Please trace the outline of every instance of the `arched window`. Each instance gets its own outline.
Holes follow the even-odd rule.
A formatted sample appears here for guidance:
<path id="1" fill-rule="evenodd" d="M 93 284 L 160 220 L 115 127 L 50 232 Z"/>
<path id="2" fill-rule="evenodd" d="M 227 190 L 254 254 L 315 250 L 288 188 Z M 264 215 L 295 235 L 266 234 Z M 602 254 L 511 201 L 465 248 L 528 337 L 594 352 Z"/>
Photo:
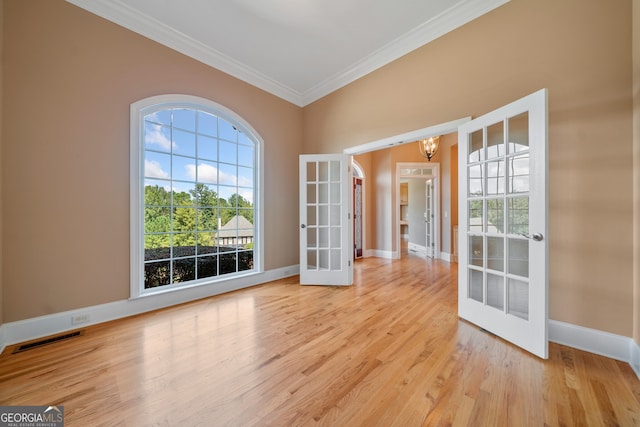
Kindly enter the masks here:
<path id="1" fill-rule="evenodd" d="M 185 95 L 167 95 L 148 98 L 132 104 L 131 115 L 131 296 L 135 297 L 183 287 L 187 285 L 206 284 L 228 278 L 260 271 L 261 260 L 260 245 L 260 231 L 258 180 L 260 138 L 250 125 L 235 113 L 209 100 Z"/>

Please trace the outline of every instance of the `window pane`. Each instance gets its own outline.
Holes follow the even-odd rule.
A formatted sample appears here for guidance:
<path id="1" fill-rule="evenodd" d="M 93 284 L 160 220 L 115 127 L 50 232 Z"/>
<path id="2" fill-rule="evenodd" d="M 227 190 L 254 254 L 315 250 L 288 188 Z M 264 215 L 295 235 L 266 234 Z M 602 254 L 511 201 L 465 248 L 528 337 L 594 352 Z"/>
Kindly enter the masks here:
<path id="1" fill-rule="evenodd" d="M 317 165 L 315 162 L 308 162 L 307 165 L 306 170 L 307 168 L 306 178 L 307 182 L 314 182 L 316 181 L 316 177 Z"/>
<path id="2" fill-rule="evenodd" d="M 210 256 L 198 257 L 197 262 L 197 277 L 198 279 L 217 276 L 218 274 L 218 270 L 217 261 L 218 257 L 214 255 L 215 256 Z"/>
<path id="3" fill-rule="evenodd" d="M 172 156 L 172 176 L 174 180 L 187 181 L 196 181 L 196 159 L 188 157 L 176 156 Z"/>
<path id="4" fill-rule="evenodd" d="M 336 271 L 341 269 L 341 251 L 338 249 L 334 249 L 330 251 L 331 261 L 330 269 Z"/>
<path id="5" fill-rule="evenodd" d="M 171 110 L 161 110 L 152 113 L 145 116 L 145 120 L 155 123 L 164 125 L 171 126 Z"/>
<path id="6" fill-rule="evenodd" d="M 198 138 L 198 157 L 202 159 L 217 160 L 217 149 L 218 151 L 217 143 L 217 139 L 210 137 L 199 135 Z"/>
<path id="7" fill-rule="evenodd" d="M 486 194 L 493 195 L 504 194 L 505 184 L 505 168 L 503 160 L 487 162 L 487 185 Z"/>
<path id="8" fill-rule="evenodd" d="M 238 253 L 238 271 L 245 271 L 253 269 L 253 251 L 242 251 Z"/>
<path id="9" fill-rule="evenodd" d="M 253 147 L 244 146 L 242 145 L 237 146 L 238 152 L 238 164 L 241 165 L 248 166 L 252 167 L 254 163 L 253 160 Z"/>
<path id="10" fill-rule="evenodd" d="M 317 261 L 317 252 L 314 248 L 313 250 L 307 250 L 307 269 L 312 270 L 317 270 L 318 266 Z"/>
<path id="11" fill-rule="evenodd" d="M 177 154 L 192 157 L 196 157 L 196 134 L 175 129 L 174 128 L 173 135 L 173 143 L 172 150 L 173 154 Z"/>
<path id="12" fill-rule="evenodd" d="M 211 114 L 205 112 L 199 111 L 197 119 L 198 121 L 197 125 L 197 129 L 199 134 L 208 135 L 213 137 L 217 136 L 217 117 Z"/>
<path id="13" fill-rule="evenodd" d="M 469 163 L 473 163 L 478 162 L 484 160 L 483 149 L 483 130 L 481 129 L 470 134 L 469 140 Z"/>
<path id="14" fill-rule="evenodd" d="M 487 236 L 487 268 L 498 271 L 504 271 L 504 239 L 500 237 Z"/>
<path id="15" fill-rule="evenodd" d="M 508 147 L 510 153 L 520 152 L 529 148 L 529 137 L 528 132 L 529 128 L 528 119 L 528 112 L 527 112 L 508 119 L 509 135 L 509 142 Z"/>
<path id="16" fill-rule="evenodd" d="M 487 226 L 486 231 L 490 233 L 504 233 L 504 199 L 489 199 L 486 201 L 487 205 Z"/>
<path id="17" fill-rule="evenodd" d="M 197 232 L 197 254 L 200 255 L 217 253 L 216 242 L 216 232 Z"/>
<path id="18" fill-rule="evenodd" d="M 171 280 L 171 272 L 170 261 L 164 261 L 160 262 L 152 262 L 144 264 L 144 288 L 146 289 L 161 286 L 169 285 Z"/>
<path id="19" fill-rule="evenodd" d="M 523 154 L 509 159 L 509 193 L 520 193 L 529 191 L 529 154 Z"/>
<path id="20" fill-rule="evenodd" d="M 529 233 L 529 197 L 516 197 L 508 199 L 508 230 L 510 234 L 518 234 L 522 233 L 527 234 Z"/>
<path id="21" fill-rule="evenodd" d="M 235 127 L 230 123 L 223 119 L 219 118 L 218 123 L 218 130 L 219 138 L 229 141 L 233 142 L 237 142 L 237 131 Z"/>
<path id="22" fill-rule="evenodd" d="M 144 144 L 146 149 L 165 152 L 169 153 L 171 150 L 171 127 L 155 124 L 148 121 L 145 124 L 145 129 Z"/>
<path id="23" fill-rule="evenodd" d="M 219 161 L 226 163 L 235 164 L 237 163 L 237 144 L 224 141 L 225 140 L 220 140 L 219 145 Z"/>
<path id="24" fill-rule="evenodd" d="M 307 247 L 310 248 L 316 248 L 317 246 L 317 228 L 315 227 L 307 227 Z"/>
<path id="25" fill-rule="evenodd" d="M 529 297 L 528 293 L 529 289 L 529 284 L 526 282 L 510 278 L 508 280 L 508 313 L 521 318 L 528 320 Z"/>
<path id="26" fill-rule="evenodd" d="M 149 151 L 145 151 L 144 170 L 144 177 L 151 178 L 170 179 L 171 175 L 171 156 L 168 154 L 157 153 Z"/>
<path id="27" fill-rule="evenodd" d="M 195 132 L 196 128 L 196 111 L 191 109 L 173 109 L 173 124 L 174 128 Z"/>
<path id="28" fill-rule="evenodd" d="M 482 196 L 483 194 L 484 183 L 483 180 L 483 165 L 474 165 L 468 167 L 468 181 L 469 179 L 468 188 L 468 192 L 469 196 Z"/>
<path id="29" fill-rule="evenodd" d="M 218 183 L 226 185 L 237 185 L 237 167 L 234 165 L 222 164 L 218 164 L 219 175 L 219 179 Z M 210 174 L 212 180 L 214 178 L 215 170 L 215 165 L 207 165 L 207 174 Z"/>
<path id="30" fill-rule="evenodd" d="M 145 205 L 150 206 L 171 206 L 171 185 L 170 181 L 149 179 L 145 179 L 144 183 L 145 201 Z"/>
<path id="31" fill-rule="evenodd" d="M 490 159 L 498 157 L 502 157 L 505 153 L 504 138 L 504 129 L 503 122 L 500 122 L 487 127 L 487 158 Z"/>
<path id="32" fill-rule="evenodd" d="M 144 233 L 167 233 L 171 231 L 171 207 L 146 207 L 144 215 Z"/>
<path id="33" fill-rule="evenodd" d="M 251 188 L 253 187 L 253 169 L 251 168 L 238 166 L 238 177 L 237 182 L 238 186 L 242 187 Z"/>
<path id="34" fill-rule="evenodd" d="M 487 305 L 495 308 L 500 310 L 504 310 L 504 277 L 488 273 L 487 276 Z"/>
<path id="35" fill-rule="evenodd" d="M 145 261 L 154 260 L 167 259 L 171 257 L 171 236 L 168 234 L 149 234 L 144 236 Z"/>
<path id="36" fill-rule="evenodd" d="M 482 303 L 484 300 L 483 277 L 483 273 L 480 271 L 469 269 L 469 288 L 468 293 L 470 298 Z"/>
<path id="37" fill-rule="evenodd" d="M 226 274 L 233 273 L 237 272 L 237 268 L 236 261 L 237 257 L 235 252 L 230 253 L 219 254 L 220 266 L 219 264 L 220 274 Z"/>
<path id="38" fill-rule="evenodd" d="M 524 277 L 528 277 L 529 267 L 529 240 L 517 239 L 510 238 L 508 241 L 508 273 Z"/>
<path id="39" fill-rule="evenodd" d="M 202 208 L 197 210 L 197 230 L 202 231 L 212 231 L 216 230 L 217 226 L 217 211 L 212 208 Z"/>
<path id="40" fill-rule="evenodd" d="M 172 277 L 174 283 L 185 282 L 195 280 L 195 258 L 183 258 L 181 259 L 175 259 L 173 262 L 173 273 Z"/>
<path id="41" fill-rule="evenodd" d="M 483 230 L 483 200 L 469 200 L 469 212 L 468 216 L 469 220 L 469 231 L 482 232 Z"/>
<path id="42" fill-rule="evenodd" d="M 484 266 L 483 245 L 483 236 L 469 236 L 469 264 L 477 266 L 482 267 Z"/>

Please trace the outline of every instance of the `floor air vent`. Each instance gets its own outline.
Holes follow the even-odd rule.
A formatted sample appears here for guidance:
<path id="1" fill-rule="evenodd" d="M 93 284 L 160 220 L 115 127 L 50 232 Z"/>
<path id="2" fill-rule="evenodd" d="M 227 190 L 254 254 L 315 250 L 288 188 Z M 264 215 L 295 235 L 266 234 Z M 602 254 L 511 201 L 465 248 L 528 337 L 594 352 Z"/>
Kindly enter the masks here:
<path id="1" fill-rule="evenodd" d="M 12 353 L 13 354 L 25 351 L 43 346 L 72 338 L 83 335 L 84 331 L 76 331 L 72 332 L 47 338 L 18 346 Z"/>

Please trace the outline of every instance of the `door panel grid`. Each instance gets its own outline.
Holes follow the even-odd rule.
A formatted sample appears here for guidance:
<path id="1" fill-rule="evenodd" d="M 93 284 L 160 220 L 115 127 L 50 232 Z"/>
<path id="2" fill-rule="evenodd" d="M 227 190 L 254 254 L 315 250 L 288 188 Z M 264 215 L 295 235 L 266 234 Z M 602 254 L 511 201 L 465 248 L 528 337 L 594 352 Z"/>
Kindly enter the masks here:
<path id="1" fill-rule="evenodd" d="M 528 123 L 527 112 L 518 116 L 487 125 L 472 133 L 468 141 L 468 212 L 469 284 L 468 295 L 474 300 L 505 313 L 528 319 L 528 311 L 522 308 L 528 306 L 528 240 L 519 234 L 528 234 L 528 148 L 527 133 L 516 126 Z M 513 132 L 518 135 L 517 144 L 511 136 Z"/>
<path id="2" fill-rule="evenodd" d="M 300 160 L 300 272 L 301 284 L 350 285 L 352 280 L 351 263 L 353 257 L 350 215 L 350 185 L 351 179 L 348 166 L 350 162 L 349 157 L 344 155 L 301 155 Z"/>

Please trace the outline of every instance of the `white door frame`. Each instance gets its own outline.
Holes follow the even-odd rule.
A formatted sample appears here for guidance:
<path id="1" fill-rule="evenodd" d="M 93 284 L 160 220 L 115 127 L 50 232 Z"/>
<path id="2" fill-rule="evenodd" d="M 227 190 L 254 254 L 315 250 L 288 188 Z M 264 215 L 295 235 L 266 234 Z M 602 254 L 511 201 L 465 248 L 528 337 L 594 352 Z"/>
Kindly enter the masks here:
<path id="1" fill-rule="evenodd" d="M 357 259 L 367 257 L 366 249 L 366 181 L 364 171 L 359 163 L 352 157 L 351 159 L 352 171 L 352 183 L 357 178 L 362 181 L 362 186 L 361 213 L 362 217 L 361 221 L 362 233 L 362 255 Z M 353 215 L 353 220 L 355 224 L 355 209 Z M 355 235 L 352 240 L 355 242 Z M 355 175 L 357 170 L 358 176 Z M 352 199 L 352 203 L 354 202 Z M 355 254 L 354 257 L 355 260 Z"/>
<path id="2" fill-rule="evenodd" d="M 435 244 L 433 258 L 440 259 L 440 194 L 439 190 L 440 178 L 440 164 L 437 162 L 396 162 L 395 193 L 395 215 L 396 245 L 396 249 L 393 253 L 393 259 L 397 259 L 401 258 L 400 212 L 399 193 L 400 195 L 400 182 L 401 178 L 422 179 L 426 180 L 433 179 L 434 191 L 433 195 L 435 204 L 432 208 L 434 212 L 434 233 L 433 238 Z M 402 169 L 423 169 L 429 168 L 434 171 L 431 175 L 413 174 L 402 174 Z"/>

